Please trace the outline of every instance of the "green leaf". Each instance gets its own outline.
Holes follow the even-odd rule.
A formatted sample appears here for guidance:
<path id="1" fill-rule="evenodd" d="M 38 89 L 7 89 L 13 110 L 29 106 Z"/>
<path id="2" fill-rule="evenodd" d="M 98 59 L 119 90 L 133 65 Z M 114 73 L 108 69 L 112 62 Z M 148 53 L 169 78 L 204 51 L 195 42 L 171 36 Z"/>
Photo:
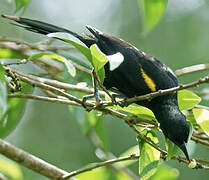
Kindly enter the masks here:
<path id="1" fill-rule="evenodd" d="M 127 107 L 113 106 L 108 106 L 108 108 L 109 108 L 122 111 L 125 112 L 127 112 L 135 115 L 139 117 L 140 118 L 149 120 L 153 121 L 157 121 L 152 111 L 149 109 L 145 107 L 135 104 L 132 104 Z"/>
<path id="2" fill-rule="evenodd" d="M 103 66 L 104 68 L 104 66 L 108 61 L 107 57 L 100 51 L 96 44 L 95 44 L 91 46 L 90 49 L 92 56 L 92 62 L 96 72 L 98 72 Z"/>
<path id="3" fill-rule="evenodd" d="M 16 127 L 20 121 L 22 116 L 23 115 L 27 100 L 26 99 L 16 98 L 9 98 L 8 101 L 8 106 L 6 114 L 4 121 L 1 121 L 0 126 L 0 137 L 2 138 L 8 136 Z M 32 88 L 31 86 L 27 84 L 22 82 L 22 87 L 23 89 L 21 93 L 30 93 L 32 92 Z"/>
<path id="4" fill-rule="evenodd" d="M 195 108 L 194 110 L 193 108 L 193 113 L 196 120 L 197 124 L 201 125 L 200 126 L 207 135 L 209 135 L 209 111 L 205 109 L 201 109 Z"/>
<path id="5" fill-rule="evenodd" d="M 151 31 L 158 23 L 162 17 L 165 11 L 167 3 L 167 0 L 138 0 L 139 7 L 141 11 L 141 14 L 143 23 L 144 31 L 145 34 Z"/>
<path id="6" fill-rule="evenodd" d="M 21 169 L 18 164 L 13 161 L 10 160 L 3 157 L 0 157 L 0 172 L 7 176 L 8 177 L 13 180 L 23 180 L 23 174 L 21 170 Z"/>
<path id="7" fill-rule="evenodd" d="M 15 0 L 16 6 L 15 14 L 17 12 L 25 6 L 31 1 L 29 0 Z"/>
<path id="8" fill-rule="evenodd" d="M 107 168 L 105 167 L 99 167 L 101 168 L 97 168 L 91 171 L 83 172 L 85 173 L 80 173 L 80 174 L 75 176 L 76 179 L 81 180 L 109 180 L 109 173 Z"/>
<path id="9" fill-rule="evenodd" d="M 180 110 L 188 110 L 194 108 L 195 105 L 200 103 L 201 99 L 201 98 L 194 93 L 190 91 L 186 90 L 180 90 L 182 91 L 178 91 L 178 103 Z"/>
<path id="10" fill-rule="evenodd" d="M 103 66 L 104 68 L 104 66 L 107 62 L 108 61 L 107 56 L 106 56 L 97 48 L 96 44 L 95 44 L 90 47 L 90 49 L 82 42 L 70 34 L 68 33 L 59 32 L 55 33 L 51 33 L 46 36 L 55 38 L 60 39 L 72 45 L 76 48 L 84 55 L 94 68 L 96 73 L 98 74 L 99 78 L 102 82 L 104 81 L 105 73 Z"/>
<path id="11" fill-rule="evenodd" d="M 199 127 L 199 126 L 196 121 L 193 113 L 186 115 L 186 119 L 191 123 L 193 124 L 191 125 L 195 127 Z"/>
<path id="12" fill-rule="evenodd" d="M 177 180 L 179 176 L 180 173 L 179 173 L 178 169 L 174 168 L 172 168 L 164 164 L 160 164 L 162 165 L 159 165 L 157 171 L 150 179 L 151 180 Z"/>
<path id="13" fill-rule="evenodd" d="M 107 56 L 102 53 L 99 49 L 96 44 L 95 44 L 91 46 L 90 49 L 92 57 L 92 63 L 96 73 L 97 73 L 101 81 L 105 80 L 104 79 L 105 73 L 104 69 L 104 65 L 108 62 L 108 60 Z"/>
<path id="14" fill-rule="evenodd" d="M 91 54 L 90 49 L 85 46 L 84 43 L 83 43 L 73 36 L 71 34 L 62 32 L 56 32 L 58 33 L 52 33 L 46 35 L 49 37 L 51 37 L 55 38 L 60 39 L 72 45 L 76 48 L 86 57 L 88 61 L 92 64 L 92 58 Z"/>
<path id="15" fill-rule="evenodd" d="M 76 73 L 76 69 L 75 68 L 70 61 L 69 61 L 64 57 L 56 54 L 50 53 L 41 53 L 33 55 L 32 56 L 28 58 L 28 60 L 32 60 L 31 61 L 38 58 L 50 58 L 61 62 L 64 63 L 69 73 L 72 77 L 75 77 Z"/>
<path id="16" fill-rule="evenodd" d="M 172 156 L 176 155 L 179 151 L 179 149 L 177 145 L 176 145 L 171 141 L 167 138 L 165 138 L 165 142 L 167 153 L 168 153 L 166 159 L 167 161 L 171 159 Z"/>
<path id="17" fill-rule="evenodd" d="M 140 180 L 147 180 L 152 176 L 154 175 L 157 169 L 158 164 L 160 159 L 160 152 L 145 142 L 139 138 L 138 137 L 140 153 L 139 164 L 139 172 Z M 147 138 L 151 140 L 153 143 L 158 144 L 158 140 L 157 137 L 154 132 L 150 131 L 147 134 Z"/>
<path id="18" fill-rule="evenodd" d="M 121 157 L 128 156 L 134 154 L 135 155 L 139 155 L 139 149 L 138 145 L 134 146 L 133 146 L 128 149 L 119 156 Z M 138 160 L 134 161 L 136 160 L 126 160 L 128 161 L 124 161 L 120 162 L 125 166 L 128 166 L 136 162 Z"/>

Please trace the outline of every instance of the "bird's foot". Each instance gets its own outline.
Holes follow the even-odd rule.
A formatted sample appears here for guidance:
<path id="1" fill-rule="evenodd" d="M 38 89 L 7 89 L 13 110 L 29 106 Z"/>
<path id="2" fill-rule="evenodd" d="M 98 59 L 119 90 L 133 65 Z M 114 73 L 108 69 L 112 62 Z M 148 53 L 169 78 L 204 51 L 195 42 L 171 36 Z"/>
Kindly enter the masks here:
<path id="1" fill-rule="evenodd" d="M 96 98 L 94 99 L 96 100 L 95 107 L 98 107 L 100 104 L 102 100 L 99 95 L 97 91 L 95 92 L 93 93 L 95 94 L 92 94 L 84 96 L 83 95 L 82 102 L 83 107 L 87 109 L 87 111 L 91 111 L 92 107 L 91 109 L 87 108 L 86 103 L 87 100 L 92 98 Z"/>

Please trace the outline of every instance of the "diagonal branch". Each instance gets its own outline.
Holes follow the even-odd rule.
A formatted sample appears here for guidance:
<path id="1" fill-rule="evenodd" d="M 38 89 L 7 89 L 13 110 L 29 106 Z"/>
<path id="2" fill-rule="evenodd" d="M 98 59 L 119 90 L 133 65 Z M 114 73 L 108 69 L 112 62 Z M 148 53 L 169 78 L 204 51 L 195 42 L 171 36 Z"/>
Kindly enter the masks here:
<path id="1" fill-rule="evenodd" d="M 172 88 L 163 90 L 159 90 L 155 92 L 144 95 L 131 98 L 119 101 L 120 104 L 129 104 L 133 103 L 137 101 L 148 100 L 150 100 L 156 97 L 168 94 L 173 93 L 180 90 L 189 88 L 197 86 L 200 84 L 207 83 L 209 83 L 209 75 L 206 76 L 202 78 L 200 78 L 200 79 L 190 83 L 182 85 Z M 107 105 L 115 105 L 111 102 L 104 102 L 103 104 L 106 106 Z"/>
<path id="2" fill-rule="evenodd" d="M 209 64 L 197 64 L 199 65 L 195 65 L 191 66 L 176 70 L 175 73 L 177 76 L 180 76 L 193 73 L 196 72 L 207 70 L 209 70 Z"/>
<path id="3" fill-rule="evenodd" d="M 24 166 L 36 172 L 53 180 L 58 179 L 67 174 L 69 173 L 65 171 L 61 169 L 60 169 L 53 165 L 46 162 L 41 159 L 30 154 L 20 149 L 1 139 L 0 140 L 0 153 L 7 157 L 7 158 L 11 159 Z M 75 178 L 71 178 L 67 180 L 75 180 Z"/>
<path id="4" fill-rule="evenodd" d="M 111 165 L 111 164 L 123 161 L 130 160 L 136 160 L 140 157 L 134 154 L 131 154 L 131 155 L 123 157 L 119 157 L 119 158 L 112 159 L 102 162 L 98 163 L 94 163 L 85 168 L 80 169 L 70 172 L 70 173 L 63 176 L 63 179 L 68 179 L 66 178 L 72 177 L 78 174 L 92 170 L 103 166 Z"/>

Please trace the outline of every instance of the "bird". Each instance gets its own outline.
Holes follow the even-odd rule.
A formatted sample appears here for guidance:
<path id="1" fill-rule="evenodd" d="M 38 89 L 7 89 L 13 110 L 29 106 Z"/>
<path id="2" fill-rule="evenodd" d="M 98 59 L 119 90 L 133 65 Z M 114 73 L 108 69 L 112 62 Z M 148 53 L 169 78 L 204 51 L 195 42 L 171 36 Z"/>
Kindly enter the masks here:
<path id="1" fill-rule="evenodd" d="M 95 28 L 90 26 L 85 26 L 90 32 L 92 36 L 84 36 L 64 28 L 60 27 L 36 20 L 21 17 L 5 15 L 0 15 L 4 18 L 14 21 L 27 30 L 45 35 L 57 32 L 64 32 L 70 34 L 84 43 L 89 49 L 92 45 L 96 44 L 100 51 L 107 56 L 110 56 L 119 53 L 123 60 L 117 67 L 111 69 L 109 61 L 104 66 L 105 76 L 103 84 L 106 89 L 115 89 L 128 98 L 143 95 L 165 89 L 176 87 L 179 85 L 177 78 L 171 69 L 156 58 L 136 48 L 136 47 L 125 41 L 116 37 L 106 34 Z M 187 149 L 187 145 L 189 134 L 189 125 L 184 114 L 180 111 L 177 100 L 177 92 L 156 97 L 150 100 L 144 100 L 135 102 L 136 104 L 144 106 L 150 109 L 154 114 L 160 125 L 160 128 L 165 136 L 180 148 L 189 162 L 190 160 Z"/>

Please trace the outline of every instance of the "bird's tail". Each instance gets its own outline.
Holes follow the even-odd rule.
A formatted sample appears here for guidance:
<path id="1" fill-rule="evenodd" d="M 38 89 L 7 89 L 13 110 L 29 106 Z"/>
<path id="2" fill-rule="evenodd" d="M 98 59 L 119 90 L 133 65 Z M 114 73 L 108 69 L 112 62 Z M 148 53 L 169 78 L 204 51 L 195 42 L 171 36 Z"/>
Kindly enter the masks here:
<path id="1" fill-rule="evenodd" d="M 53 25 L 43 22 L 35 20 L 24 18 L 19 17 L 15 16 L 1 15 L 4 18 L 15 21 L 19 24 L 22 24 L 17 26 L 19 26 L 22 27 L 27 30 L 42 34 L 46 35 L 50 33 L 60 32 L 64 32 L 68 33 L 72 35 L 80 40 L 89 47 L 93 44 L 94 44 L 96 40 L 94 38 L 86 37 L 80 35 L 76 33 L 71 31 L 64 28 L 58 27 L 54 25 Z"/>

